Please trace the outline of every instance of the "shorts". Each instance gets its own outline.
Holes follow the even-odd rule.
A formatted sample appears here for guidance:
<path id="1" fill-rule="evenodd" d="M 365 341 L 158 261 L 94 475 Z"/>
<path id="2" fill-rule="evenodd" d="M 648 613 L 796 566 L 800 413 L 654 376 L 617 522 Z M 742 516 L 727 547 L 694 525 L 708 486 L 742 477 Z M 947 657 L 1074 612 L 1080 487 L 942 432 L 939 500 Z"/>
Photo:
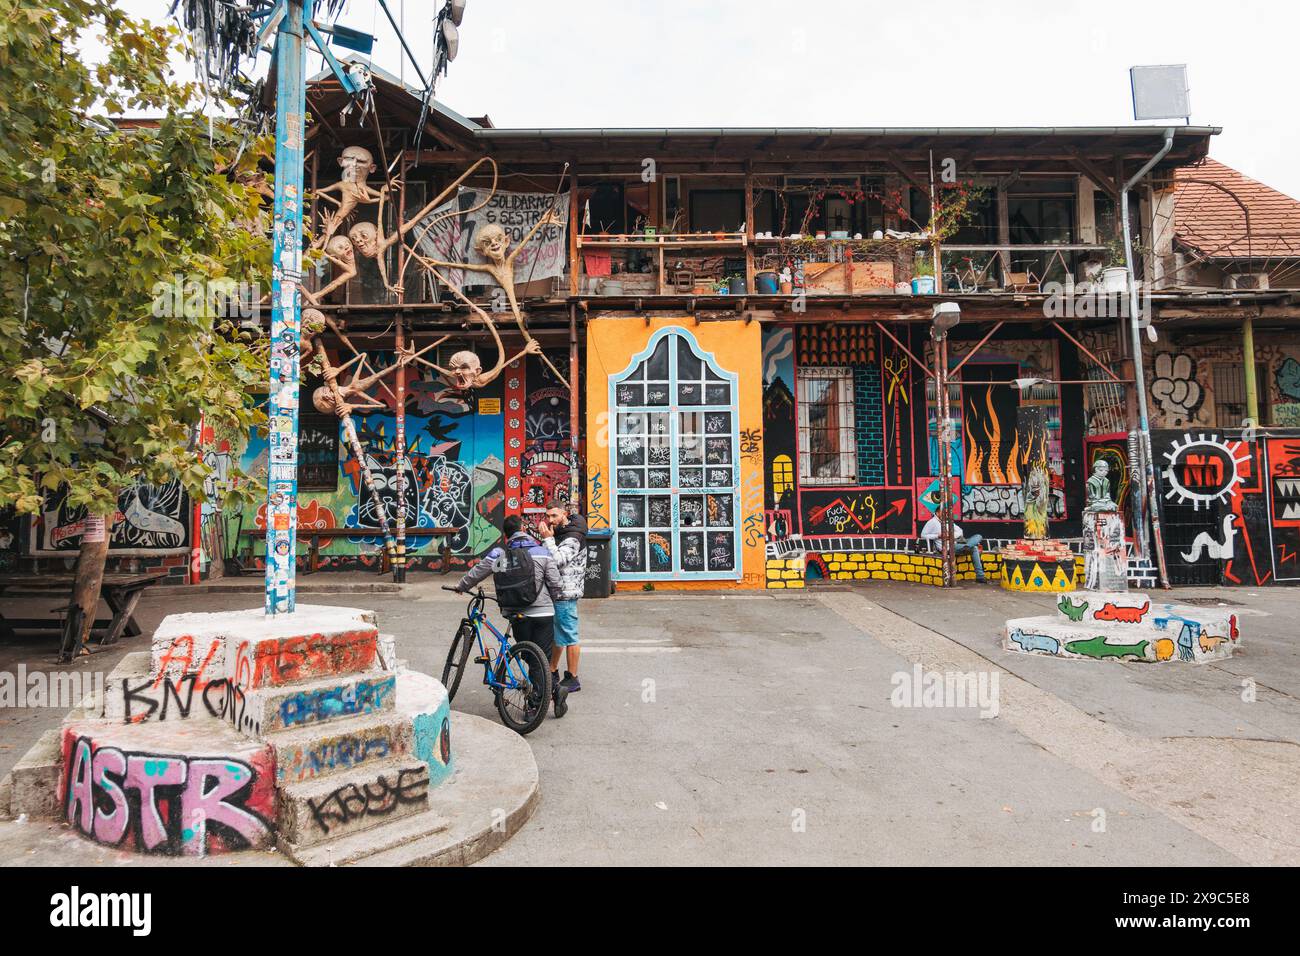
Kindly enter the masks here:
<path id="1" fill-rule="evenodd" d="M 554 617 L 554 642 L 556 646 L 573 646 L 579 644 L 579 627 L 577 605 L 577 600 L 572 601 L 558 601 L 554 603 L 555 612 Z"/>

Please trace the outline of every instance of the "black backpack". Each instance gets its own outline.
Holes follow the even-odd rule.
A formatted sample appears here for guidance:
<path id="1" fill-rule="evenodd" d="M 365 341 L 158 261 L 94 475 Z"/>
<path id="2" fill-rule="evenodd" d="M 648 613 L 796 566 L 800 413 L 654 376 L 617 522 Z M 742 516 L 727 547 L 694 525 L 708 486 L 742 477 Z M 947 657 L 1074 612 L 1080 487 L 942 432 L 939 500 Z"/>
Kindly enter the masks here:
<path id="1" fill-rule="evenodd" d="M 537 600 L 539 592 L 536 580 L 534 559 L 526 547 L 507 547 L 493 572 L 493 582 L 497 598 L 503 612 L 517 612 L 525 610 Z"/>

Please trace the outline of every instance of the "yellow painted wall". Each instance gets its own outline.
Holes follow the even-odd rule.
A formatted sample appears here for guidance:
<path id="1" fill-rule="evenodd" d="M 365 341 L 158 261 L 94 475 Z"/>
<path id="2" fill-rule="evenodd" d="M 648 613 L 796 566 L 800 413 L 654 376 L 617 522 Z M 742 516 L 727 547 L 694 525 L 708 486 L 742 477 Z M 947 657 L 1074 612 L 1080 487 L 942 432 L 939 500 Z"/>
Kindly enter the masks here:
<path id="1" fill-rule="evenodd" d="M 741 528 L 739 556 L 741 580 L 686 580 L 654 581 L 655 589 L 677 589 L 764 588 L 766 577 L 764 530 L 764 480 L 762 434 L 762 407 L 761 340 L 759 323 L 740 320 L 695 322 L 691 317 L 650 319 L 638 317 L 600 317 L 589 320 L 587 330 L 587 420 L 586 425 L 588 518 L 591 528 L 612 527 L 611 503 L 610 442 L 613 429 L 609 417 L 609 377 L 624 372 L 633 357 L 645 349 L 651 337 L 662 328 L 676 325 L 690 333 L 704 352 L 711 353 L 717 365 L 738 377 L 739 472 L 741 484 L 738 514 Z M 643 582 L 622 582 L 621 587 L 639 589 Z"/>

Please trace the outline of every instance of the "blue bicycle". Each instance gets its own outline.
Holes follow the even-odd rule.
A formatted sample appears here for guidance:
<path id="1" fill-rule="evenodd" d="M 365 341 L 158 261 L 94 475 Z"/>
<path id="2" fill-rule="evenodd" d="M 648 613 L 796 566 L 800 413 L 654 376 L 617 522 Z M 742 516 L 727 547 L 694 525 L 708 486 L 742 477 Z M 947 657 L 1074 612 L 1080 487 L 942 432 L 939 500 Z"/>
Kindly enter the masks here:
<path id="1" fill-rule="evenodd" d="M 466 615 L 462 620 L 449 650 L 442 677 L 450 701 L 456 694 L 473 646 L 477 643 L 480 652 L 473 662 L 484 665 L 484 683 L 493 693 L 498 712 L 504 725 L 524 736 L 536 729 L 543 722 L 552 693 L 549 663 L 539 646 L 531 642 L 514 642 L 494 626 L 483 611 L 488 599 L 500 604 L 480 588 L 472 592 Z M 498 648 L 484 646 L 483 627 L 497 639 Z M 453 587 L 443 585 L 442 590 L 464 593 Z"/>

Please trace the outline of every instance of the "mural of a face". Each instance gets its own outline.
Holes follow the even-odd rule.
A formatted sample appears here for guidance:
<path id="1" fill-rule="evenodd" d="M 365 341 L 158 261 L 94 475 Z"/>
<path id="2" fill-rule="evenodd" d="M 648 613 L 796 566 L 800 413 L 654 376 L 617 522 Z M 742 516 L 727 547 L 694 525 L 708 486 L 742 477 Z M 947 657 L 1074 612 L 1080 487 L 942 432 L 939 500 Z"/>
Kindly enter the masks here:
<path id="1" fill-rule="evenodd" d="M 495 264 L 503 263 L 507 252 L 508 244 L 508 237 L 500 226 L 493 224 L 485 225 L 475 240 L 474 246 L 476 250 L 487 259 Z"/>
<path id="2" fill-rule="evenodd" d="M 460 351 L 451 356 L 449 363 L 449 370 L 452 374 L 454 385 L 457 389 L 468 390 L 476 387 L 482 372 L 481 362 L 476 354 L 470 351 Z"/>
<path id="3" fill-rule="evenodd" d="M 359 146 L 350 146 L 345 148 L 337 161 L 342 169 L 342 177 L 343 181 L 364 183 L 370 173 L 373 173 L 376 169 L 372 154 L 364 148 Z"/>
<path id="4" fill-rule="evenodd" d="M 359 222 L 349 230 L 348 237 L 354 248 L 367 258 L 375 258 L 379 252 L 378 232 L 374 224 L 369 222 Z"/>

